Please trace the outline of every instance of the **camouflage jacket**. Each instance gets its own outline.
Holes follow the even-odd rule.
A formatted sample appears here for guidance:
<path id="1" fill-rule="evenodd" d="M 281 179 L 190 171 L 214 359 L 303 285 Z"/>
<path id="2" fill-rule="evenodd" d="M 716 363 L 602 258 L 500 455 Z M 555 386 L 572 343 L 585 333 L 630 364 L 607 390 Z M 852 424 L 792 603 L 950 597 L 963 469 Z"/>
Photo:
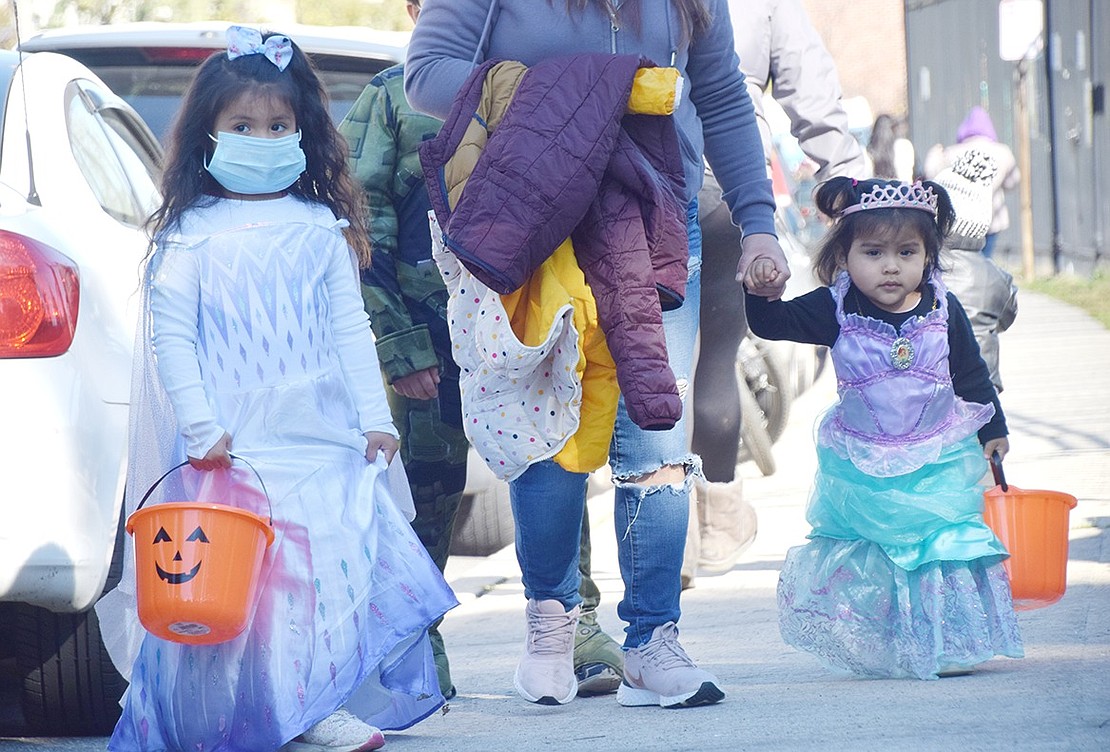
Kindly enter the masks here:
<path id="1" fill-rule="evenodd" d="M 442 370 L 457 370 L 450 353 L 450 341 L 446 320 L 447 291 L 431 255 L 431 241 L 427 214 L 430 206 L 420 167 L 418 148 L 423 141 L 435 137 L 441 122 L 410 109 L 403 92 L 403 68 L 399 65 L 381 72 L 370 81 L 339 127 L 349 144 L 351 169 L 355 180 L 362 185 L 368 195 L 368 228 L 372 250 L 372 267 L 362 271 L 362 294 L 375 336 L 379 360 L 388 382 L 435 365 Z"/>

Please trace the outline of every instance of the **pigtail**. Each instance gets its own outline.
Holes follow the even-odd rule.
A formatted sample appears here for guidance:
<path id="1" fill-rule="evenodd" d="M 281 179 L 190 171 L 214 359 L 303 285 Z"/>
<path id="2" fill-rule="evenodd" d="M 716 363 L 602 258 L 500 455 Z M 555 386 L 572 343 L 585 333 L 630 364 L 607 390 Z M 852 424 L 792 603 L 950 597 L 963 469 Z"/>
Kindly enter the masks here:
<path id="1" fill-rule="evenodd" d="M 956 219 L 956 214 L 950 197 L 943 186 L 933 181 L 922 181 L 924 186 L 932 189 L 937 195 L 937 205 L 936 224 L 938 233 L 942 241 L 948 237 L 952 230 Z"/>
<path id="2" fill-rule="evenodd" d="M 815 191 L 814 202 L 820 212 L 834 220 L 835 224 L 828 230 L 819 247 L 813 262 L 813 269 L 816 279 L 824 285 L 831 285 L 842 267 L 843 260 L 851 243 L 851 234 L 847 233 L 837 219 L 843 209 L 860 201 L 858 181 L 847 177 L 833 177 L 821 183 Z"/>
<path id="3" fill-rule="evenodd" d="M 819 210 L 827 216 L 833 218 L 838 218 L 843 209 L 859 202 L 859 184 L 857 180 L 846 177 L 835 177 L 823 182 L 817 189 L 815 196 L 815 202 Z"/>

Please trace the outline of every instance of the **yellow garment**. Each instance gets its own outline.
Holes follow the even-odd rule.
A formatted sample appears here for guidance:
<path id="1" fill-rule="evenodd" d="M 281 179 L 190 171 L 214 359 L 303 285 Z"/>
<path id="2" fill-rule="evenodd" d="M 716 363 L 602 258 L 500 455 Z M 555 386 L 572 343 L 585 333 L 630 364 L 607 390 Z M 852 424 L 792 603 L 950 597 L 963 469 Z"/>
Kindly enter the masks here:
<path id="1" fill-rule="evenodd" d="M 627 112 L 634 114 L 672 115 L 679 99 L 683 82 L 678 70 L 672 67 L 656 67 L 654 68 L 640 68 L 634 75 L 633 84 L 627 106 Z"/>
<path id="2" fill-rule="evenodd" d="M 550 330 L 557 311 L 570 301 L 580 344 L 576 372 L 582 384 L 582 399 L 578 428 L 553 460 L 570 472 L 592 472 L 607 463 L 619 396 L 615 365 L 598 322 L 596 302 L 575 257 L 571 242 L 568 237 L 532 275 L 524 286 L 510 294 L 501 296 L 513 330 L 520 341 L 529 346 L 540 345 Z M 490 133 L 500 121 L 526 69 L 519 62 L 507 61 L 493 66 L 487 74 L 476 118 L 472 120 L 460 145 L 444 169 L 449 203 L 453 209 Z M 627 109 L 631 114 L 672 115 L 681 89 L 681 79 L 676 68 L 641 68 L 635 75 Z"/>
<path id="3" fill-rule="evenodd" d="M 553 459 L 562 467 L 570 472 L 590 472 L 606 464 L 614 425 L 619 394 L 614 363 L 599 325 L 595 300 L 574 255 L 571 241 L 567 238 L 532 275 L 523 287 L 501 298 L 516 337 L 527 346 L 536 346 L 543 342 L 559 309 L 569 302 L 574 307 L 574 324 L 579 336 L 579 349 L 576 373 L 583 386 L 578 429 Z"/>

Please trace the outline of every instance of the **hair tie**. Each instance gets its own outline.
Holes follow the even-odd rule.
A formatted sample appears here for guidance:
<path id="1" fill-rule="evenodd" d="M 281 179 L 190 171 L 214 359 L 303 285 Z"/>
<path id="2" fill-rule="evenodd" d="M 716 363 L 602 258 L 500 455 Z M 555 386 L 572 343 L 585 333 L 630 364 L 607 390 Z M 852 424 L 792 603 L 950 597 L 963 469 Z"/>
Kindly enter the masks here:
<path id="1" fill-rule="evenodd" d="M 280 70 L 284 71 L 292 57 L 292 42 L 288 37 L 279 35 L 270 36 L 264 42 L 260 30 L 241 26 L 231 26 L 227 31 L 227 40 L 228 44 L 227 53 L 229 61 L 239 57 L 257 54 L 262 54 Z"/>

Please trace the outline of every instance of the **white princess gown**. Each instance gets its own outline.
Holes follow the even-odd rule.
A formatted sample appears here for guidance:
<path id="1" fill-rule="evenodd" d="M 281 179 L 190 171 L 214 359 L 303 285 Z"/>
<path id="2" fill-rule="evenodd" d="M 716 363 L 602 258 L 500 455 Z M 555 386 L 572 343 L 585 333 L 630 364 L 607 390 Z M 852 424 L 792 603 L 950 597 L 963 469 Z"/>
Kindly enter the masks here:
<path id="1" fill-rule="evenodd" d="M 187 467 L 169 475 L 146 503 L 187 499 L 226 502 L 272 518 L 277 537 L 264 559 L 259 600 L 246 632 L 229 642 L 204 647 L 167 641 L 144 632 L 136 617 L 133 548 L 151 542 L 127 540 L 124 578 L 96 607 L 107 646 L 130 686 L 121 702 L 124 712 L 109 743 L 110 750 L 273 751 L 342 706 L 381 729 L 403 729 L 443 705 L 425 629 L 458 602 L 409 525 L 411 502 L 400 463 L 366 462 L 364 432 L 374 430 L 395 434 L 350 251 L 342 235 L 343 226 L 326 207 L 287 197 L 268 201 L 219 200 L 186 213 L 177 232 L 162 237 L 143 281 L 143 310 L 133 383 L 128 512 L 160 475 L 187 456 L 200 457 L 227 431 L 234 452 L 261 475 L 269 502 L 245 464 L 236 462 L 231 471 L 199 472 Z"/>

